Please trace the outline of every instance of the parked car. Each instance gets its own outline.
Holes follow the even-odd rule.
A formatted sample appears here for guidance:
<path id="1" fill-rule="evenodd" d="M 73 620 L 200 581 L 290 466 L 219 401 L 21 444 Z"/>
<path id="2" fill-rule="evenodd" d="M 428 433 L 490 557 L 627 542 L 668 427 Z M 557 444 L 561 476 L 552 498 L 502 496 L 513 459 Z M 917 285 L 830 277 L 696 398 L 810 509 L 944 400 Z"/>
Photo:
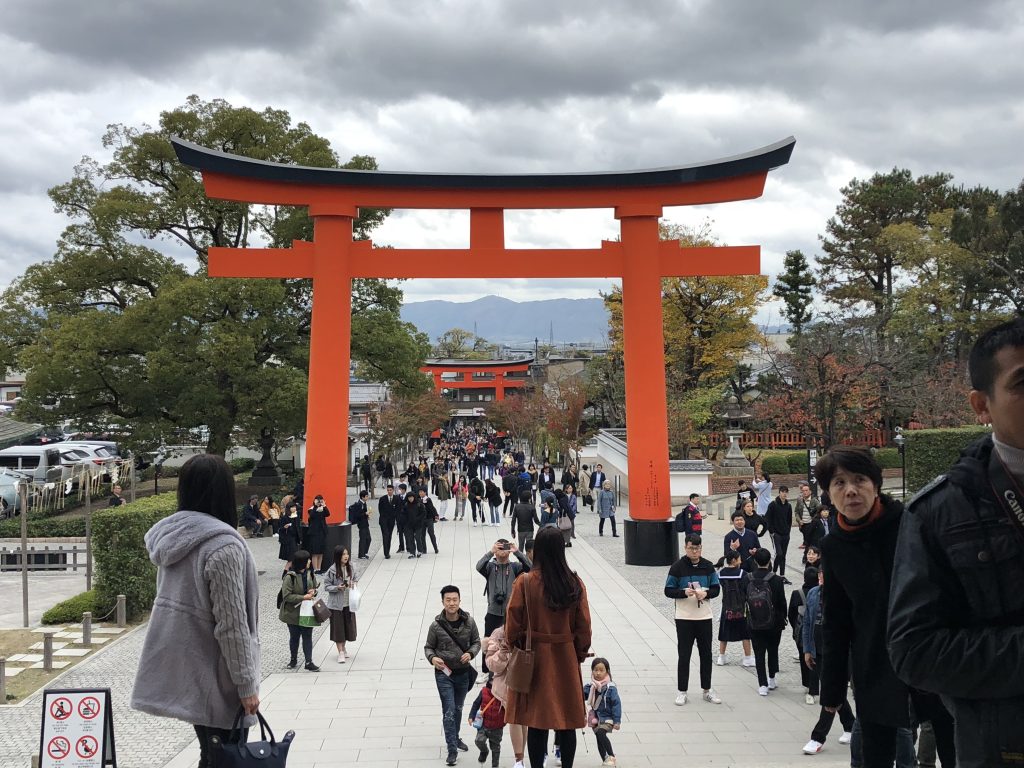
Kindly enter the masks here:
<path id="1" fill-rule="evenodd" d="M 63 465 L 60 450 L 54 445 L 39 446 L 35 445 L 19 445 L 0 450 L 0 467 L 25 474 L 32 482 L 40 484 L 52 483 L 62 484 L 72 479 L 72 469 Z"/>
<path id="2" fill-rule="evenodd" d="M 108 447 L 108 443 L 88 441 L 66 441 L 55 446 L 61 450 L 62 454 L 66 452 L 75 454 L 79 456 L 83 455 L 94 467 L 98 467 L 104 482 L 111 482 L 111 474 L 117 474 L 116 467 L 118 456 Z M 78 473 L 82 470 L 77 468 Z M 96 471 L 91 473 L 95 475 Z"/>

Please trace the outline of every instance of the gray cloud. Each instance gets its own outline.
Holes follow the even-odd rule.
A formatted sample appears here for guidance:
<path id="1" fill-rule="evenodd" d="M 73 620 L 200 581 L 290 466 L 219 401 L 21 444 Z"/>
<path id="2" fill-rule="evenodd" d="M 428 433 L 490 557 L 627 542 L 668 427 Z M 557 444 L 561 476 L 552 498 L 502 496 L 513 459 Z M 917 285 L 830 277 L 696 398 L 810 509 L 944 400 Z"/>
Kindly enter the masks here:
<path id="1" fill-rule="evenodd" d="M 838 201 L 838 187 L 852 178 L 901 165 L 919 173 L 948 170 L 962 183 L 1014 187 L 1024 175 L 1017 158 L 1024 121 L 1024 8 L 1008 0 L 966 4 L 949 0 L 743 3 L 706 0 L 658 0 L 642 4 L 621 0 L 520 0 L 491 3 L 380 1 L 358 3 L 144 2 L 94 5 L 48 0 L 6 2 L 0 56 L 19 64 L 1 73 L 0 208 L 18 213 L 0 216 L 0 286 L 12 280 L 30 261 L 47 257 L 64 222 L 53 214 L 44 189 L 67 178 L 80 155 L 104 156 L 99 140 L 107 122 L 152 123 L 191 93 L 256 107 L 281 106 L 331 139 L 340 154 L 373 153 L 388 170 L 545 171 L 642 168 L 714 158 L 758 147 L 792 133 L 799 139 L 792 163 L 774 174 L 764 199 L 748 204 L 669 213 L 691 222 L 711 216 L 723 241 L 763 243 L 766 269 L 776 271 L 789 247 L 815 253 L 815 238 Z M 525 246 L 591 244 L 607 234 L 593 218 L 526 218 L 511 231 Z M 442 219 L 416 233 L 416 219 L 388 224 L 378 239 L 443 240 L 454 223 Z M 481 292 L 500 292 L 503 284 L 467 281 Z"/>

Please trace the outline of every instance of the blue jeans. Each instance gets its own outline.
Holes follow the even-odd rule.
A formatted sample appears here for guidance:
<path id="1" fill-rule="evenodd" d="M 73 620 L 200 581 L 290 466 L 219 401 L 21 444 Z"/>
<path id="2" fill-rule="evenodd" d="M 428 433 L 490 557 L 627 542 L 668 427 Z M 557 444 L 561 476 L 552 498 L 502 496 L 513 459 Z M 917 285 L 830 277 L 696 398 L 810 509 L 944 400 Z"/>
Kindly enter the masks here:
<path id="1" fill-rule="evenodd" d="M 854 723 L 851 742 L 851 768 L 875 768 L 883 765 L 887 768 L 893 764 L 890 755 L 894 755 L 896 768 L 913 768 L 917 765 L 912 733 L 909 728 L 883 726 L 871 723 L 867 729 L 863 728 L 859 717 Z M 863 735 L 865 730 L 869 732 L 869 738 L 872 743 L 866 756 L 863 747 Z"/>
<path id="2" fill-rule="evenodd" d="M 462 720 L 463 705 L 474 679 L 469 669 L 455 672 L 449 676 L 440 671 L 435 669 L 435 680 L 442 706 L 442 723 L 446 744 L 449 751 L 456 750 L 459 737 L 459 731 Z"/>

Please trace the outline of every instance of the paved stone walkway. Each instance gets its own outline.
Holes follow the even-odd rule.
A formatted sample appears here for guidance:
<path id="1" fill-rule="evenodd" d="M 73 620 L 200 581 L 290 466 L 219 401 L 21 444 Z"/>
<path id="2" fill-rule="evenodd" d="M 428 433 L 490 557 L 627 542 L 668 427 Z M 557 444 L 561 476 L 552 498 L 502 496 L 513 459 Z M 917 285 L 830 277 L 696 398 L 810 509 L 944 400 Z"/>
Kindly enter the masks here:
<path id="1" fill-rule="evenodd" d="M 296 765 L 315 768 L 357 761 L 362 768 L 434 768 L 443 765 L 444 750 L 438 699 L 431 670 L 421 650 L 428 625 L 440 609 L 439 587 L 451 582 L 462 587 L 463 606 L 481 621 L 486 608 L 482 578 L 474 570 L 475 561 L 506 528 L 474 527 L 467 522 L 437 525 L 441 555 L 428 554 L 412 563 L 403 557 L 373 558 L 362 577 L 363 603 L 358 615 L 360 637 L 350 648 L 351 661 L 339 666 L 332 643 L 322 635 L 313 654 L 324 670 L 317 674 L 271 674 L 262 685 L 263 709 L 278 737 L 291 728 L 297 732 L 291 753 Z M 720 707 L 695 700 L 683 708 L 674 705 L 676 656 L 674 624 L 665 616 L 664 570 L 625 568 L 604 555 L 617 554 L 621 564 L 621 539 L 596 538 L 596 517 L 589 512 L 578 519 L 579 537 L 568 555 L 588 586 L 594 627 L 594 651 L 609 658 L 624 704 L 624 726 L 612 738 L 621 766 L 727 765 L 731 766 L 848 765 L 849 751 L 837 742 L 838 723 L 824 752 L 812 759 L 800 754 L 819 709 L 804 704 L 797 665 L 784 656 L 780 690 L 766 699 L 757 695 L 753 671 L 734 664 L 714 668 L 714 685 L 725 702 Z M 580 743 L 577 760 L 581 766 L 600 764 L 592 734 L 588 730 Z M 168 764 L 168 768 L 194 766 L 198 750 L 192 744 Z M 512 766 L 511 745 L 506 735 L 501 765 Z M 476 751 L 460 755 L 461 765 L 476 765 Z M 463 724 L 462 737 L 471 743 L 472 729 Z"/>
<path id="2" fill-rule="evenodd" d="M 297 732 L 290 764 L 309 768 L 355 761 L 371 768 L 436 768 L 443 765 L 440 709 L 431 671 L 421 651 L 427 627 L 440 608 L 439 588 L 448 582 L 462 586 L 464 606 L 481 621 L 486 608 L 482 578 L 473 570 L 476 561 L 507 528 L 476 527 L 469 522 L 437 524 L 440 553 L 411 561 L 400 555 L 384 560 L 379 554 L 379 530 L 374 525 L 373 560 L 361 565 L 364 602 L 358 616 L 360 636 L 349 664 L 339 665 L 324 629 L 316 630 L 315 660 L 323 665 L 322 673 L 283 670 L 288 657 L 286 629 L 277 621 L 275 603 L 281 568 L 274 539 L 250 541 L 260 570 L 264 710 L 278 737 L 291 728 Z M 621 539 L 596 537 L 596 516 L 588 512 L 578 518 L 578 538 L 568 556 L 589 587 L 594 628 L 594 652 L 609 657 L 624 703 L 624 723 L 612 738 L 621 766 L 713 765 L 718 766 L 848 765 L 848 748 L 837 743 L 838 723 L 823 753 L 811 759 L 799 753 L 819 710 L 804 704 L 798 669 L 784 644 L 779 690 L 766 699 L 757 696 L 753 671 L 739 667 L 739 648 L 730 649 L 730 666 L 714 668 L 714 685 L 725 702 L 719 707 L 694 700 L 685 707 L 674 707 L 676 652 L 671 603 L 662 596 L 665 570 L 624 566 Z M 194 767 L 197 751 L 191 729 L 183 723 L 150 717 L 127 707 L 145 631 L 140 629 L 113 643 L 53 683 L 65 687 L 112 687 L 119 762 L 125 768 Z M 22 706 L 0 708 L 0 768 L 26 766 L 38 747 L 41 696 L 33 696 Z M 579 745 L 578 764 L 599 765 L 593 735 L 588 730 Z M 726 528 L 710 518 L 706 523 L 709 546 Z M 506 735 L 501 765 L 511 767 L 511 745 Z M 475 751 L 460 756 L 461 765 L 476 764 Z M 463 738 L 471 743 L 472 729 L 463 725 Z"/>

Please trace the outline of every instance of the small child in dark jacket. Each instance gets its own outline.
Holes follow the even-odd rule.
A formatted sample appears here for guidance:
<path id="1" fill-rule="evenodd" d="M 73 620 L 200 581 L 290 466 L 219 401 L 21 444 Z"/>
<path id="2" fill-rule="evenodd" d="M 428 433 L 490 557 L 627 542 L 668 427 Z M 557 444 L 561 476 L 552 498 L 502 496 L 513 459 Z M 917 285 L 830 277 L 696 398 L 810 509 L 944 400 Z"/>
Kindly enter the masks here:
<path id="1" fill-rule="evenodd" d="M 478 760 L 481 764 L 485 763 L 489 754 L 488 743 L 490 747 L 491 761 L 492 768 L 498 768 L 503 731 L 506 721 L 505 711 L 501 701 L 494 696 L 491 689 L 493 678 L 493 672 L 489 677 L 485 686 L 474 701 L 469 714 L 469 723 L 479 729 L 474 742 L 480 751 Z M 482 722 L 476 723 L 479 714 Z"/>
<path id="2" fill-rule="evenodd" d="M 610 674 L 610 665 L 606 658 L 597 657 L 592 662 L 592 680 L 584 686 L 583 695 L 587 703 L 588 713 L 588 725 L 593 729 L 602 763 L 606 766 L 616 766 L 616 760 L 609 736 L 610 731 L 620 729 L 622 712 L 621 700 Z"/>

